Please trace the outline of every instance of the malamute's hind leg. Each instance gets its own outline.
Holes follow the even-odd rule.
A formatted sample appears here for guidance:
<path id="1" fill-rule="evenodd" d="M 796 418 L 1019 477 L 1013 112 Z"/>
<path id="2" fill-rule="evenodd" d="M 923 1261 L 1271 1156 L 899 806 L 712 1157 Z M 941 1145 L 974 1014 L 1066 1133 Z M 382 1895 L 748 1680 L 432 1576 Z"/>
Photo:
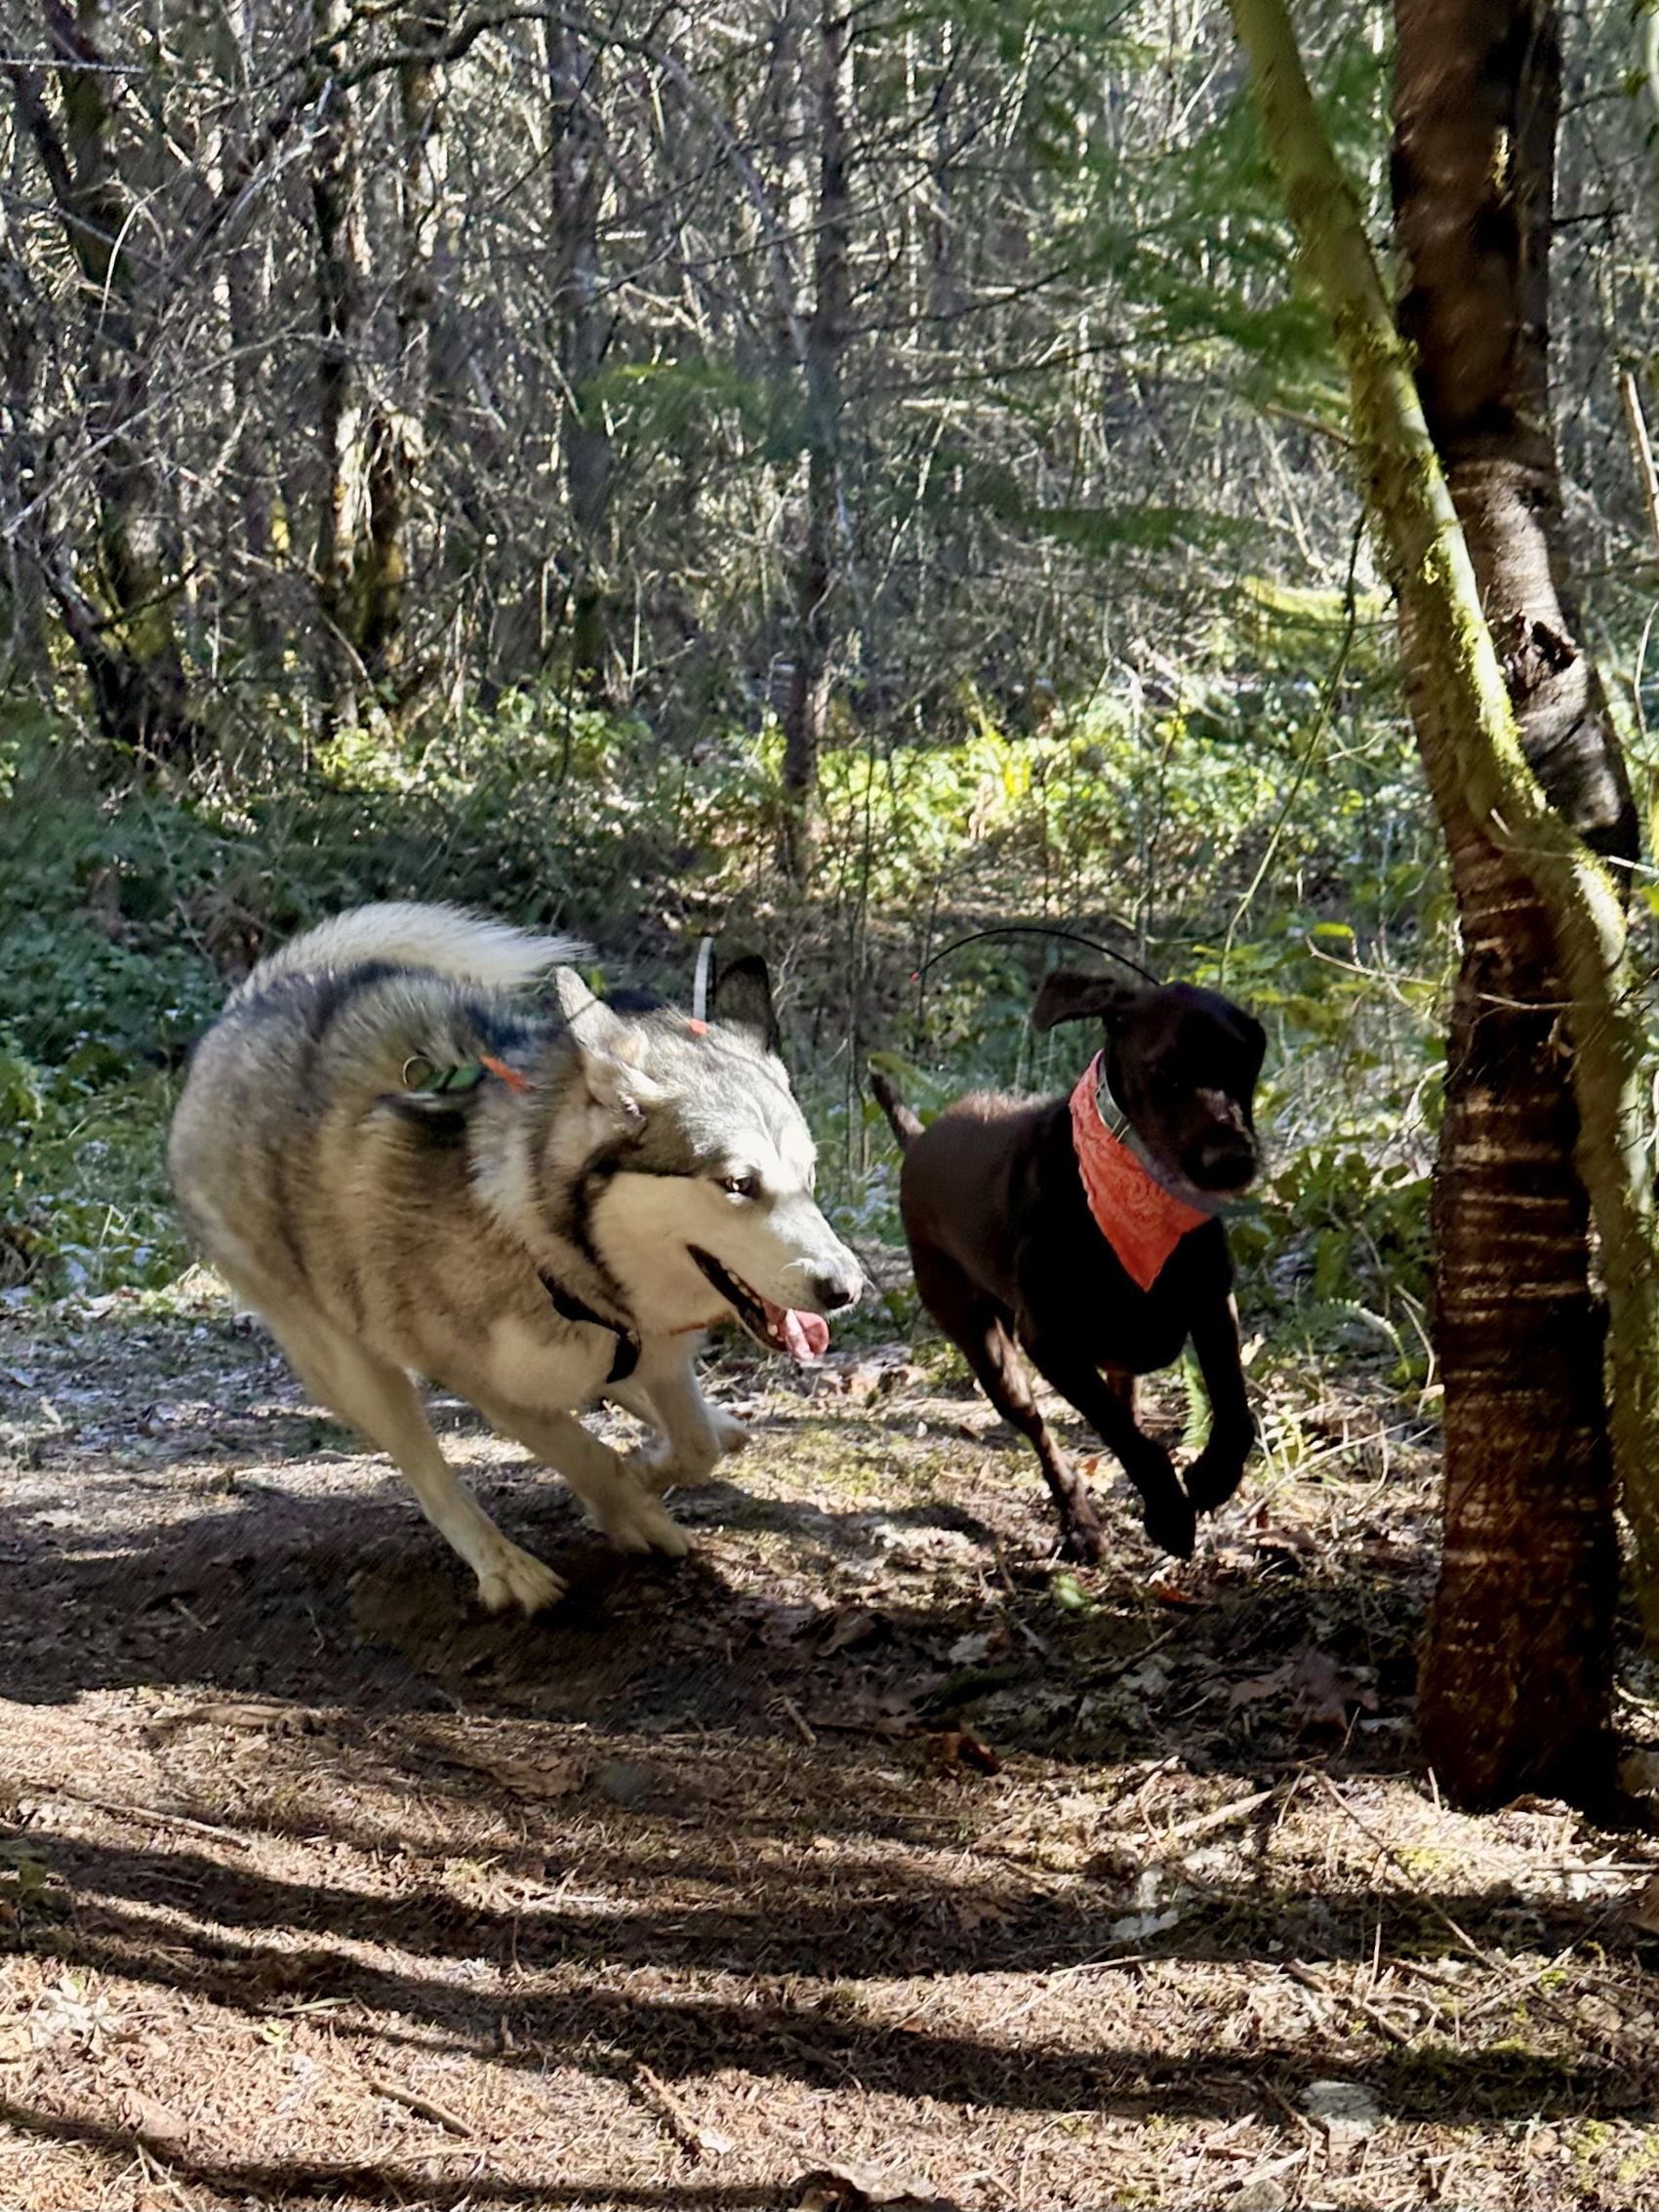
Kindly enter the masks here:
<path id="1" fill-rule="evenodd" d="M 493 1612 L 514 1604 L 530 1615 L 561 1598 L 566 1586 L 553 1571 L 506 1538 L 458 1479 L 443 1456 L 413 1383 L 401 1369 L 342 1339 L 330 1340 L 286 1318 L 274 1331 L 303 1383 L 324 1402 L 394 1459 L 429 1521 L 475 1573 L 482 1604 Z"/>

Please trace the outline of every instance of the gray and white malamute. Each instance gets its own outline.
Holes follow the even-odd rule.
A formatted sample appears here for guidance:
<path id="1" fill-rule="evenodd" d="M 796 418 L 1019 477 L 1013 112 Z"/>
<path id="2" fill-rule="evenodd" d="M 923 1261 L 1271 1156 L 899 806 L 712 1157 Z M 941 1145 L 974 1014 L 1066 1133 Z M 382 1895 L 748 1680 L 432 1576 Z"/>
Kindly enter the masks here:
<path id="1" fill-rule="evenodd" d="M 475 1572 L 484 1605 L 536 1611 L 563 1593 L 558 1576 L 505 1538 L 449 1468 L 410 1377 L 437 1381 L 563 1475 L 599 1528 L 623 1548 L 684 1553 L 689 1541 L 655 1495 L 670 1483 L 702 1480 L 744 1431 L 703 1401 L 691 1364 L 706 1326 L 735 1316 L 762 1343 L 806 1358 L 829 1340 L 821 1315 L 856 1301 L 863 1275 L 813 1201 L 814 1146 L 779 1060 L 764 967 L 748 961 L 729 972 L 708 1024 L 664 1007 L 623 1011 L 595 998 L 569 967 L 554 976 L 558 1015 L 511 996 L 583 948 L 436 905 L 386 903 L 346 913 L 306 933 L 254 968 L 199 1047 L 172 1128 L 169 1164 L 182 1207 L 206 1256 L 270 1325 L 308 1389 L 395 1459 L 431 1522 Z M 573 1415 L 604 1394 L 659 1430 L 655 1444 L 624 1460 Z"/>

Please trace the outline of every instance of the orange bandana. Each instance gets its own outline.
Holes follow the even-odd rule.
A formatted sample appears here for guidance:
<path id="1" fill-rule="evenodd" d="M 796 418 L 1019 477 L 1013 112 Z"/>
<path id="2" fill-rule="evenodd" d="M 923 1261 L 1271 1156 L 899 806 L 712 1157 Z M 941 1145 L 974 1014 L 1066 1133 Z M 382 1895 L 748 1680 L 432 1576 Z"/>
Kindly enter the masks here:
<path id="1" fill-rule="evenodd" d="M 1102 1075 L 1101 1057 L 1097 1056 L 1076 1085 L 1071 1100 L 1073 1141 L 1080 1176 L 1094 1221 L 1127 1273 L 1143 1292 L 1149 1292 L 1182 1236 L 1213 1217 L 1211 1212 L 1183 1201 L 1166 1188 L 1103 1120 L 1097 1094 Z"/>

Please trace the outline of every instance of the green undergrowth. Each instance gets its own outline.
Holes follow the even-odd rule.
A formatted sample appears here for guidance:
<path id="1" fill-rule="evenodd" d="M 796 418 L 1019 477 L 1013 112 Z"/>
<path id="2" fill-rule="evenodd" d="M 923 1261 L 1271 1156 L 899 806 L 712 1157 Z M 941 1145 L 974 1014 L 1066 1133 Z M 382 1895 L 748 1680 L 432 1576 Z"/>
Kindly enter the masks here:
<path id="1" fill-rule="evenodd" d="M 1315 646 L 1328 656 L 1339 611 L 1326 604 L 1279 621 L 1277 656 L 1187 684 L 1160 706 L 1122 691 L 1081 702 L 1023 735 L 1000 730 L 970 694 L 947 741 L 839 730 L 825 759 L 818 867 L 804 891 L 776 872 L 778 733 L 719 730 L 676 749 L 641 722 L 527 695 L 422 737 L 361 732 L 299 769 L 291 757 L 169 786 L 110 791 L 74 733 L 29 734 L 0 745 L 0 1295 L 162 1291 L 188 1264 L 161 1175 L 165 1125 L 191 1041 L 258 952 L 342 906 L 380 897 L 444 898 L 589 937 L 606 982 L 647 983 L 683 1001 L 699 937 L 765 950 L 775 970 L 795 1081 L 820 1145 L 822 1187 L 839 1226 L 868 1253 L 898 1243 L 896 1152 L 863 1077 L 877 1051 L 924 1117 L 966 1088 L 1067 1089 L 1100 1040 L 1088 1025 L 1038 1037 L 1028 1021 L 1035 983 L 1056 960 L 1096 955 L 1031 936 L 980 942 L 924 965 L 964 932 L 1009 920 L 1077 929 L 1167 975 L 1216 985 L 1252 1005 L 1272 1038 L 1258 1110 L 1269 1165 L 1233 1226 L 1255 1324 L 1420 1373 L 1426 1171 L 1436 1105 L 1445 935 L 1436 874 L 1408 749 L 1373 668 L 1337 693 L 1300 672 Z M 901 1334 L 916 1317 L 903 1270 L 894 1267 L 841 1341 Z"/>

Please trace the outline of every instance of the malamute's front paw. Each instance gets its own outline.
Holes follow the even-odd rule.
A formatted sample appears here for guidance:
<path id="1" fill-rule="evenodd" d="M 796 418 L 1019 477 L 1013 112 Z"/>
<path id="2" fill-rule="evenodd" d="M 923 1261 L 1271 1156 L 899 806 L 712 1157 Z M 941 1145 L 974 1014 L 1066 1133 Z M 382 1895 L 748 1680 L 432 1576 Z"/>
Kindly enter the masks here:
<path id="1" fill-rule="evenodd" d="M 709 1407 L 709 1418 L 717 1444 L 722 1454 L 731 1454 L 744 1450 L 750 1440 L 750 1431 L 747 1424 L 717 1408 Z"/>
<path id="2" fill-rule="evenodd" d="M 626 1455 L 624 1465 L 649 1491 L 659 1496 L 672 1486 L 699 1486 L 709 1478 L 718 1456 L 718 1446 L 711 1442 L 706 1451 L 681 1452 L 666 1437 L 659 1437 Z"/>
<path id="3" fill-rule="evenodd" d="M 693 1541 L 653 1495 L 636 1482 L 618 1486 L 617 1496 L 595 1519 L 603 1534 L 621 1550 L 636 1552 L 655 1549 L 674 1557 L 686 1555 Z"/>
<path id="4" fill-rule="evenodd" d="M 503 1540 L 500 1552 L 492 1552 L 487 1561 L 476 1569 L 480 1601 L 492 1614 L 516 1605 L 529 1617 L 562 1599 L 567 1587 L 561 1578 L 534 1556 Z"/>

